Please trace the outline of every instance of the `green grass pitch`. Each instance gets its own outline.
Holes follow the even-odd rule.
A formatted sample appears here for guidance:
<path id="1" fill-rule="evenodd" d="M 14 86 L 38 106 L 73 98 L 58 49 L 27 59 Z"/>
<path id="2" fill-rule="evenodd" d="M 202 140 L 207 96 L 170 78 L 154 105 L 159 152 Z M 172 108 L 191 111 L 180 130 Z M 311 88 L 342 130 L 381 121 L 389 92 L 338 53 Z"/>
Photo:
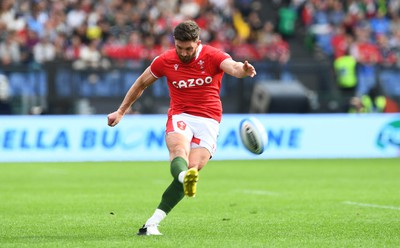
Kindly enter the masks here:
<path id="1" fill-rule="evenodd" d="M 159 201 L 163 191 L 172 179 L 167 162 L 34 163 L 0 163 L 0 247 L 219 247 L 396 247 L 400 247 L 400 159 L 329 159 L 323 160 L 268 160 L 246 161 L 210 161 L 200 174 L 197 196 L 189 199 L 185 198 L 158 227 L 164 236 L 135 236 L 137 230 L 153 212 Z"/>

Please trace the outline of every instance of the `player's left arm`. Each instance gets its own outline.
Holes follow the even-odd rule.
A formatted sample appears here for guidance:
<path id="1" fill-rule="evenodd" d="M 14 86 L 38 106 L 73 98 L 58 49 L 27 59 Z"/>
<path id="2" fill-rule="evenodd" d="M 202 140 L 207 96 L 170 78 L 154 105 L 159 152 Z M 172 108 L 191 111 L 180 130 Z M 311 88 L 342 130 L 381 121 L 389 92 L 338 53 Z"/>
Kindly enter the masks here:
<path id="1" fill-rule="evenodd" d="M 232 76 L 239 78 L 249 77 L 253 77 L 256 75 L 256 71 L 253 65 L 251 65 L 248 61 L 242 62 L 238 62 L 232 59 L 226 59 L 221 63 L 220 67 L 223 71 Z"/>

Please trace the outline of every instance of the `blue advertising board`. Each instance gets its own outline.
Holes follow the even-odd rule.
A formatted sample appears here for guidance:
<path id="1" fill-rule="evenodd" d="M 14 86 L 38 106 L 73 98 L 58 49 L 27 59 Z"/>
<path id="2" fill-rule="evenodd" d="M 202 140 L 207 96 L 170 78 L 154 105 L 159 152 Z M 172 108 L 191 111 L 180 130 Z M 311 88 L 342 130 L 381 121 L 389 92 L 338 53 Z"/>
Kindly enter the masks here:
<path id="1" fill-rule="evenodd" d="M 317 158 L 355 158 L 378 157 L 400 157 L 400 115 L 392 114 L 367 114 L 363 115 L 333 114 L 304 115 L 300 114 L 277 115 L 271 114 L 258 114 L 250 115 L 228 114 L 223 116 L 218 141 L 217 151 L 213 159 L 220 160 L 245 159 Z M 0 162 L 35 161 L 127 161 L 168 160 L 168 152 L 164 141 L 166 115 L 126 115 L 116 127 L 108 127 L 106 115 L 94 115 L 82 116 L 70 115 L 68 116 L 0 116 Z M 247 151 L 241 143 L 238 128 L 241 120 L 250 116 L 258 118 L 264 126 L 268 134 L 269 141 L 264 153 L 260 155 L 254 155 Z"/>

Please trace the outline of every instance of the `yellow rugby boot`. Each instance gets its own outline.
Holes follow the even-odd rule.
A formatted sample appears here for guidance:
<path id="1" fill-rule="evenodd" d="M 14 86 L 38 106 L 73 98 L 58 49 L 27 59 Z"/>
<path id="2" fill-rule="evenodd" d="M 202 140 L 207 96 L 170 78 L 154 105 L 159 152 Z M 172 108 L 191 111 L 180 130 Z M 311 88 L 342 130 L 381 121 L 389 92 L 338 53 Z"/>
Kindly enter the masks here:
<path id="1" fill-rule="evenodd" d="M 195 197 L 196 193 L 197 184 L 199 176 L 198 170 L 194 168 L 192 168 L 188 170 L 184 178 L 183 182 L 184 194 L 189 197 Z"/>

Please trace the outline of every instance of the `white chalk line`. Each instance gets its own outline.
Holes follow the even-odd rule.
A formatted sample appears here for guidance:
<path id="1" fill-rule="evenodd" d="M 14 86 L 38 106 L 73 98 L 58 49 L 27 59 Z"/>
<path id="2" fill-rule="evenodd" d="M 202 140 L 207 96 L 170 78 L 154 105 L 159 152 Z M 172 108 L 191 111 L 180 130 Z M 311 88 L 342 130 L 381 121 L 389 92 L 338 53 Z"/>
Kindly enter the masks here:
<path id="1" fill-rule="evenodd" d="M 348 201 L 346 201 L 342 203 L 345 204 L 350 205 L 354 205 L 362 207 L 367 207 L 374 208 L 387 209 L 396 210 L 400 210 L 400 207 L 394 206 L 390 206 L 374 204 L 364 203 Z"/>

